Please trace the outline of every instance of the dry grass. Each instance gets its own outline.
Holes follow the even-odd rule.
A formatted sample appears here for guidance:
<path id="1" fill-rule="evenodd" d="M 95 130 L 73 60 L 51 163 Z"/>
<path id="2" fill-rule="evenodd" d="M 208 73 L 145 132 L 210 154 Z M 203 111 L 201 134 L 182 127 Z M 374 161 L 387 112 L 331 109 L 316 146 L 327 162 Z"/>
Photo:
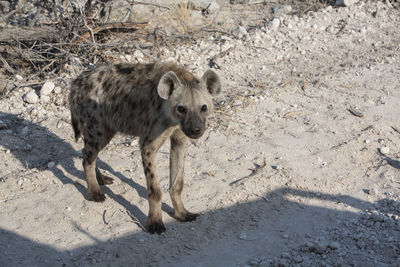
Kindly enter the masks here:
<path id="1" fill-rule="evenodd" d="M 198 29 L 198 21 L 193 17 L 194 9 L 195 8 L 193 4 L 187 0 L 174 0 L 169 6 L 170 10 L 166 16 L 167 20 L 169 20 L 175 27 L 176 32 L 182 33 L 193 32 Z"/>

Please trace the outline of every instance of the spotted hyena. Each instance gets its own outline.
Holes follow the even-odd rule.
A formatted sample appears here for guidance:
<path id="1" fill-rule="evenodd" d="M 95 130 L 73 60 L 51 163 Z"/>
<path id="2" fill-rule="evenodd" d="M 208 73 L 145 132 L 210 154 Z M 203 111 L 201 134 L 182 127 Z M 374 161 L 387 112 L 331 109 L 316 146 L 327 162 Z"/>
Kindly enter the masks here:
<path id="1" fill-rule="evenodd" d="M 70 95 L 71 118 L 76 140 L 82 135 L 84 143 L 83 156 L 83 168 L 88 187 L 88 200 L 100 202 L 105 201 L 105 196 L 99 185 L 111 184 L 113 179 L 102 174 L 96 166 L 96 159 L 99 153 L 110 141 L 117 132 L 139 137 L 143 166 L 146 178 L 149 204 L 149 213 L 146 224 L 147 229 L 152 233 L 160 233 L 166 231 L 162 221 L 161 208 L 162 194 L 157 179 L 155 163 L 155 155 L 168 136 L 171 142 L 170 157 L 170 183 L 169 190 L 174 209 L 174 217 L 181 221 L 194 221 L 198 215 L 187 211 L 184 206 L 181 197 L 183 186 L 184 161 L 186 150 L 186 145 L 188 138 L 196 139 L 202 136 L 206 128 L 206 119 L 213 109 L 212 96 L 219 94 L 221 90 L 221 82 L 219 77 L 213 70 L 207 70 L 200 80 L 183 68 L 171 63 L 155 63 L 153 64 L 129 64 L 107 65 L 100 66 L 91 71 L 83 72 L 72 84 Z"/>

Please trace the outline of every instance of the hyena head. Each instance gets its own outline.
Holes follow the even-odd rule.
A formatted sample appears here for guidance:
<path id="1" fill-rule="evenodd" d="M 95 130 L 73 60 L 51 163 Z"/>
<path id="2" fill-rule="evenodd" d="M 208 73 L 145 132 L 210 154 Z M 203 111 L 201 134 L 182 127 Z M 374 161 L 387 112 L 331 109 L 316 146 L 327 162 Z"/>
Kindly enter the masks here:
<path id="1" fill-rule="evenodd" d="M 158 86 L 158 93 L 160 97 L 168 101 L 169 105 L 170 113 L 174 121 L 178 122 L 182 130 L 188 138 L 196 139 L 202 136 L 206 128 L 207 117 L 213 111 L 212 97 L 218 95 L 221 91 L 221 82 L 219 77 L 214 71 L 210 70 L 206 71 L 200 80 L 196 78 L 191 74 L 187 72 L 179 70 L 178 72 L 170 71 L 164 74 L 160 80 Z"/>

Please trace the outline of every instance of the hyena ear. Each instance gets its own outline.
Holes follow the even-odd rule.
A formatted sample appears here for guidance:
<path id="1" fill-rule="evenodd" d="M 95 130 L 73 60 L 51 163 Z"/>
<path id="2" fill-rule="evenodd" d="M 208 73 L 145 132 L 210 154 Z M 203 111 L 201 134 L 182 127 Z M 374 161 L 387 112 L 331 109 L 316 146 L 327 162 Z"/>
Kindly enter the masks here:
<path id="1" fill-rule="evenodd" d="M 216 96 L 220 94 L 222 89 L 222 86 L 221 81 L 219 77 L 215 72 L 210 69 L 211 70 L 207 70 L 203 75 L 201 79 L 204 83 L 205 84 L 207 89 L 212 96 Z"/>
<path id="2" fill-rule="evenodd" d="M 169 71 L 162 76 L 158 84 L 157 89 L 158 93 L 160 97 L 166 100 L 168 100 L 173 91 L 180 87 L 180 82 L 178 78 L 174 72 L 173 71 Z"/>

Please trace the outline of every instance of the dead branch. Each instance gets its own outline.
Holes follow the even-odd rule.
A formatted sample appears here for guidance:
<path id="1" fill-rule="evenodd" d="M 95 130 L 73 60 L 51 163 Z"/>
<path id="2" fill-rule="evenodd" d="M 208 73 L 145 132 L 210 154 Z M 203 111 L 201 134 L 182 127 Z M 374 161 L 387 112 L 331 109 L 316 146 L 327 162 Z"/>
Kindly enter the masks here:
<path id="1" fill-rule="evenodd" d="M 140 222 L 131 212 L 126 209 L 124 210 L 120 209 L 121 212 L 125 213 L 131 217 L 134 223 L 138 225 L 143 231 L 148 232 L 148 231 Z"/>
<path id="2" fill-rule="evenodd" d="M 147 22 L 139 23 L 127 23 L 115 22 L 117 23 L 113 23 L 107 24 L 94 28 L 90 31 L 85 32 L 85 33 L 78 37 L 79 38 L 72 43 L 78 43 L 82 42 L 92 36 L 94 37 L 94 35 L 107 30 L 130 30 L 135 31 L 143 28 L 149 25 Z"/>
<path id="3" fill-rule="evenodd" d="M 3 64 L 6 69 L 10 72 L 14 74 L 15 74 L 15 71 L 8 63 L 1 55 L 0 53 L 0 60 Z"/>
<path id="4" fill-rule="evenodd" d="M 216 60 L 217 58 L 221 58 L 223 57 L 236 48 L 236 46 L 234 46 L 220 53 L 215 55 L 209 59 L 209 63 L 208 64 L 210 68 L 220 69 L 218 68 L 220 68 L 218 64 L 217 65 Z"/>
<path id="5" fill-rule="evenodd" d="M 360 112 L 357 110 L 353 108 L 349 108 L 348 111 L 353 115 L 357 117 L 360 117 L 361 118 L 365 116 Z"/>

